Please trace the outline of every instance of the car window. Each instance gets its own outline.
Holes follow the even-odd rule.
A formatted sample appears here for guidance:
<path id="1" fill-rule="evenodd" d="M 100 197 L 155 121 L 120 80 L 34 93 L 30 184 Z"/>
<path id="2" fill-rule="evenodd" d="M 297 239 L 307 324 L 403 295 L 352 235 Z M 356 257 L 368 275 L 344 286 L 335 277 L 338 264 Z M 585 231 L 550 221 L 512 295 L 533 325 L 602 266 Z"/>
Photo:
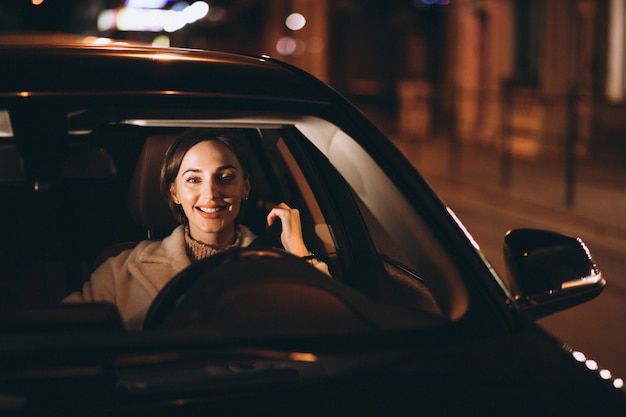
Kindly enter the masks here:
<path id="1" fill-rule="evenodd" d="M 17 198 L 2 207 L 2 220 L 6 238 L 3 243 L 3 296 L 8 303 L 49 304 L 58 302 L 68 293 L 77 289 L 88 279 L 103 251 L 113 245 L 136 242 L 146 238 L 146 232 L 129 213 L 129 186 L 138 156 L 147 138 L 154 136 L 174 136 L 188 127 L 208 127 L 238 129 L 246 136 L 253 164 L 253 202 L 245 220 L 256 234 L 264 230 L 264 215 L 270 206 L 284 200 L 301 211 L 304 238 L 309 248 L 327 262 L 335 278 L 342 279 L 344 274 L 339 257 L 342 252 L 336 237 L 340 227 L 333 229 L 333 217 L 322 204 L 298 156 L 285 140 L 285 135 L 292 131 L 311 143 L 328 166 L 347 184 L 382 263 L 390 278 L 411 290 L 434 297 L 433 303 L 450 318 L 458 318 L 466 308 L 466 300 L 450 287 L 459 287 L 459 273 L 438 240 L 416 210 L 385 173 L 357 142 L 334 124 L 314 116 L 249 114 L 221 119 L 218 112 L 195 110 L 139 109 L 73 108 L 67 110 L 69 129 L 65 142 L 61 173 L 53 180 L 40 184 L 27 180 L 10 127 L 10 111 L 4 110 L 3 129 L 6 133 L 1 146 L 3 192 Z M 41 207 L 46 207 L 43 217 Z"/>
<path id="2" fill-rule="evenodd" d="M 463 288 L 461 275 L 433 232 L 409 201 L 375 161 L 355 140 L 336 126 L 322 120 L 309 119 L 295 125 L 326 157 L 350 187 L 357 202 L 377 250 L 382 255 L 389 275 L 402 276 L 403 282 L 412 282 L 419 286 L 421 281 L 434 293 L 446 315 L 453 319 L 458 319 L 466 311 L 468 300 L 464 291 L 451 290 L 451 288 Z"/>
<path id="3" fill-rule="evenodd" d="M 323 251 L 328 258 L 337 254 L 336 245 L 332 238 L 331 228 L 322 211 L 314 193 L 304 173 L 283 139 L 279 137 L 275 145 L 276 153 L 280 155 L 280 159 L 276 159 L 277 165 L 280 163 L 281 169 L 288 172 L 288 176 L 294 183 L 299 191 L 301 198 L 301 203 L 299 206 L 307 209 L 308 215 L 311 219 L 314 232 L 320 242 L 323 246 Z"/>

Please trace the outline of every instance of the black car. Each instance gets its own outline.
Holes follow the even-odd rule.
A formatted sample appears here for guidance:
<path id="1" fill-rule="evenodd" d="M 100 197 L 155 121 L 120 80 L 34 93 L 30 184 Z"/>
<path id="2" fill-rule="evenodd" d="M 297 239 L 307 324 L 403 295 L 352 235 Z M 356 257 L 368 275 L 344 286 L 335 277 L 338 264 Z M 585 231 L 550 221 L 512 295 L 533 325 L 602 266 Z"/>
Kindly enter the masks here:
<path id="1" fill-rule="evenodd" d="M 586 246 L 579 239 L 539 230 L 512 230 L 503 239 L 510 284 L 505 284 L 487 261 L 469 233 L 389 140 L 358 110 L 329 87 L 303 71 L 271 58 L 97 41 L 11 36 L 0 39 L 0 231 L 0 415 L 426 415 L 535 416 L 626 415 L 626 397 L 622 380 L 579 352 L 547 335 L 532 321 L 599 296 L 605 283 Z M 158 189 L 159 170 L 165 149 L 177 134 L 194 127 L 230 129 L 245 137 L 252 158 L 252 191 L 242 221 L 259 236 L 259 245 L 225 252 L 195 263 L 172 279 L 152 304 L 142 331 L 126 331 L 115 306 L 107 303 L 63 304 L 64 296 L 80 288 L 100 263 L 141 241 L 163 239 L 176 225 Z M 329 266 L 332 279 L 281 249 L 273 229 L 265 230 L 267 207 L 282 201 L 300 210 L 306 245 Z"/>

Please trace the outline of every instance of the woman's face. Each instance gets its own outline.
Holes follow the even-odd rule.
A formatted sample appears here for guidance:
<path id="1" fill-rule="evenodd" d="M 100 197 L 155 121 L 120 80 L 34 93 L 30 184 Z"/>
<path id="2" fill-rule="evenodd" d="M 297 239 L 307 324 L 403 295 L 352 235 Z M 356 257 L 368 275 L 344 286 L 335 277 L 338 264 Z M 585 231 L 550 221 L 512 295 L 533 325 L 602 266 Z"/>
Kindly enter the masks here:
<path id="1" fill-rule="evenodd" d="M 181 205 L 188 220 L 190 233 L 193 238 L 208 244 L 223 246 L 232 243 L 234 236 L 234 227 L 236 218 L 240 210 L 242 200 L 247 196 L 250 190 L 250 184 L 239 161 L 234 153 L 225 145 L 217 141 L 211 140 L 198 143 L 188 150 L 183 159 L 175 180 L 170 189 L 171 195 L 174 202 Z"/>

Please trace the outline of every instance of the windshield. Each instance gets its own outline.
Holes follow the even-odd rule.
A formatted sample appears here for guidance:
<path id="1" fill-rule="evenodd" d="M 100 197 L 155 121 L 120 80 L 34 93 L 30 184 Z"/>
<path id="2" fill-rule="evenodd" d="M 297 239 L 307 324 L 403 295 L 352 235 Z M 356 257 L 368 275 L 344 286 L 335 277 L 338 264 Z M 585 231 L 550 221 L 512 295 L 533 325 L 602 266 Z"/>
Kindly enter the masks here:
<path id="1" fill-rule="evenodd" d="M 275 304 L 282 291 L 291 305 L 279 311 L 314 316 L 327 315 L 337 328 L 304 322 L 284 331 L 292 336 L 307 327 L 309 333 L 385 331 L 459 319 L 469 307 L 458 270 L 414 205 L 358 143 L 337 125 L 317 117 L 288 114 L 227 114 L 223 111 L 100 107 L 56 109 L 54 115 L 63 114 L 63 124 L 49 116 L 40 121 L 51 126 L 32 126 L 24 124 L 24 115 L 7 108 L 0 109 L 0 185 L 11 200 L 2 204 L 2 227 L 5 232 L 1 254 L 2 304 L 8 306 L 79 308 L 82 303 L 102 306 L 98 313 L 82 313 L 83 319 L 119 321 L 113 325 L 128 331 L 141 331 L 153 301 L 171 279 L 191 265 L 188 234 L 186 250 L 164 261 L 168 268 L 155 267 L 173 236 L 193 230 L 193 221 L 180 223 L 162 193 L 160 172 L 167 148 L 185 132 L 202 129 L 212 132 L 229 132 L 238 137 L 245 150 L 249 180 L 237 223 L 246 227 L 237 232 L 243 249 L 257 237 L 268 235 L 268 212 L 281 203 L 297 209 L 307 254 L 301 257 L 316 268 L 297 272 L 298 263 L 286 275 L 278 272 L 292 260 L 283 260 L 263 273 L 275 282 L 250 287 L 250 295 L 238 287 L 219 290 L 242 299 L 227 308 L 222 294 L 214 295 L 215 286 L 188 287 L 184 291 L 211 292 L 222 309 L 236 309 L 240 315 L 253 314 L 240 304 L 266 311 L 269 307 L 245 297 L 263 294 Z M 247 259 L 248 272 L 228 265 L 208 266 L 228 275 L 249 275 L 262 269 L 255 259 Z M 207 313 L 194 306 L 177 323 Z M 268 315 L 272 336 L 277 331 L 277 312 Z M 357 249 L 350 241 L 361 235 L 369 246 Z M 270 249 L 287 249 L 276 235 Z M 351 266 L 356 261 L 368 266 L 365 273 Z M 66 313 L 65 321 L 76 323 L 76 312 Z M 319 277 L 306 276 L 320 272 L 330 281 L 318 283 Z M 366 311 L 353 315 L 357 304 Z M 309 279 L 307 290 L 297 287 Z M 226 279 L 230 287 L 237 280 Z"/>

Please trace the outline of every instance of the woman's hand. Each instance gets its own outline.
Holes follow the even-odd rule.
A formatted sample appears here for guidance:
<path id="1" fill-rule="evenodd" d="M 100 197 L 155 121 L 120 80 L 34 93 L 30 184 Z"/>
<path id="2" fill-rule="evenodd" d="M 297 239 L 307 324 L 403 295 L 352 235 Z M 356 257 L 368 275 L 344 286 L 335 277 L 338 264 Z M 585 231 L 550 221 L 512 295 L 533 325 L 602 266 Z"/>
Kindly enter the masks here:
<path id="1" fill-rule="evenodd" d="M 285 250 L 299 257 L 307 256 L 309 252 L 303 240 L 302 229 L 299 210 L 294 208 L 289 207 L 286 203 L 282 202 L 271 209 L 267 217 L 268 228 L 278 219 L 282 222 L 281 242 Z"/>

